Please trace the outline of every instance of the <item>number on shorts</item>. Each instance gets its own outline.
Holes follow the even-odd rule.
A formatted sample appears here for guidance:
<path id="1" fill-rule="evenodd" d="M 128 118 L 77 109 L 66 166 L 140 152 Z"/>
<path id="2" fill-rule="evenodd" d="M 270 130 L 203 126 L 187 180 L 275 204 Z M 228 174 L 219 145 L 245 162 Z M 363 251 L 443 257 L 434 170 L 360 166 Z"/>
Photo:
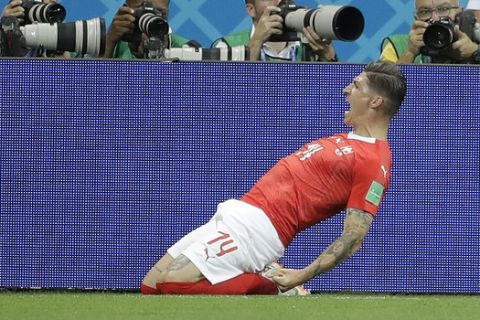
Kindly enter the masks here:
<path id="1" fill-rule="evenodd" d="M 226 254 L 234 251 L 238 249 L 238 247 L 234 245 L 229 247 L 228 246 L 234 243 L 234 242 L 233 238 L 232 240 L 230 234 L 219 231 L 218 232 L 222 235 L 218 237 L 213 239 L 206 243 L 209 245 L 213 244 L 219 241 L 222 241 L 220 245 L 220 251 L 215 256 L 220 257 Z"/>

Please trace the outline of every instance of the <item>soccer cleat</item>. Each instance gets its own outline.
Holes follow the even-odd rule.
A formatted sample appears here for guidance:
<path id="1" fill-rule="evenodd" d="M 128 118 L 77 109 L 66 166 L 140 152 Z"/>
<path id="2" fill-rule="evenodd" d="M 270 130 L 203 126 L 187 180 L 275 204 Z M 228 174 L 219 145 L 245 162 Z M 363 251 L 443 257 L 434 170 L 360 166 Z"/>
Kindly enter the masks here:
<path id="1" fill-rule="evenodd" d="M 285 296 L 301 296 L 310 295 L 311 293 L 309 289 L 305 289 L 302 284 L 297 286 L 284 292 L 280 291 L 280 288 L 278 295 Z M 276 262 L 272 262 L 268 264 L 265 267 L 259 274 L 269 279 L 271 278 L 271 274 L 273 270 L 282 268 L 284 267 L 280 264 Z"/>

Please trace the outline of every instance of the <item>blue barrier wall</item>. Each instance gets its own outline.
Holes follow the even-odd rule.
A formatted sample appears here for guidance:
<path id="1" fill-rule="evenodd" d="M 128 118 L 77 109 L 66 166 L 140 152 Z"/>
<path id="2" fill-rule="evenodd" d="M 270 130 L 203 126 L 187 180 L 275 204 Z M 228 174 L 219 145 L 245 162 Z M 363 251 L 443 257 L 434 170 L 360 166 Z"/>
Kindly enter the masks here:
<path id="1" fill-rule="evenodd" d="M 354 42 L 348 42 L 334 41 L 340 60 L 346 62 L 367 62 L 378 59 L 380 52 L 380 45 L 383 38 L 394 33 L 408 33 L 413 20 L 413 15 L 415 10 L 414 1 L 410 0 L 339 0 L 335 1 L 325 0 L 296 0 L 297 4 L 313 8 L 319 5 L 351 5 L 360 9 L 364 15 L 366 23 L 363 35 Z M 174 31 L 179 34 L 198 41 L 208 48 L 213 40 L 230 33 L 246 29 L 251 25 L 251 19 L 246 15 L 244 7 L 244 0 L 171 0 L 169 21 Z M 105 17 L 109 24 L 123 0 L 64 0 L 60 1 L 67 9 L 67 21 L 82 19 L 88 19 L 99 16 Z M 466 6 L 467 0 L 460 0 L 461 5 Z M 4 6 L 8 1 L 1 0 L 0 5 Z"/>
<path id="2" fill-rule="evenodd" d="M 364 66 L 360 64 L 334 64 L 162 63 L 133 61 L 59 60 L 0 60 L 0 287 L 135 289 L 151 265 L 181 236 L 209 219 L 219 201 L 242 195 L 277 160 L 317 137 L 348 130 L 343 124 L 343 114 L 348 107 L 341 91 Z M 361 251 L 336 269 L 308 283 L 308 288 L 325 291 L 420 292 L 480 293 L 480 193 L 479 174 L 480 86 L 470 80 L 480 78 L 478 66 L 401 66 L 408 79 L 408 96 L 391 129 L 391 142 L 394 158 L 393 177 L 390 190 Z M 343 213 L 334 218 L 299 235 L 289 249 L 283 262 L 289 267 L 304 267 L 341 233 Z"/>

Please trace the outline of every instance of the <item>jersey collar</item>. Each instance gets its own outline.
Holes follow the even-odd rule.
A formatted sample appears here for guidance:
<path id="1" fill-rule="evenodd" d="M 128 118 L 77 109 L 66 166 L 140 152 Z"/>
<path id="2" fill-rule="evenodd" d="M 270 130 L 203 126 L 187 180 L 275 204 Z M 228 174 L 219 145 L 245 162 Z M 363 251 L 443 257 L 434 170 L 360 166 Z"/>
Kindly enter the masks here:
<path id="1" fill-rule="evenodd" d="M 360 140 L 360 141 L 368 143 L 375 144 L 376 140 L 376 138 L 372 137 L 367 137 L 358 135 L 352 132 L 349 132 L 348 135 L 348 139 Z"/>

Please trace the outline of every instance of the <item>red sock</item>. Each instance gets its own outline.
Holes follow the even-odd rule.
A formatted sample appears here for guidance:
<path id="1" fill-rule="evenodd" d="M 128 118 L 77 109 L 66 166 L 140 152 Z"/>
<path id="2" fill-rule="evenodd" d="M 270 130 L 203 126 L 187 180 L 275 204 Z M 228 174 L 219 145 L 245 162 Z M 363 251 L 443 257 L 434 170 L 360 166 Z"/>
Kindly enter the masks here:
<path id="1" fill-rule="evenodd" d="M 148 286 L 144 285 L 146 284 L 141 283 L 141 285 L 140 290 L 142 294 L 147 295 L 160 294 L 160 293 L 156 288 L 152 288 Z"/>
<path id="2" fill-rule="evenodd" d="M 246 273 L 217 284 L 213 285 L 206 279 L 194 283 L 188 282 L 171 282 L 157 283 L 157 289 L 160 294 L 189 294 L 226 295 L 236 295 L 257 294 L 274 295 L 278 294 L 278 289 L 274 283 L 261 275 L 254 273 Z"/>

